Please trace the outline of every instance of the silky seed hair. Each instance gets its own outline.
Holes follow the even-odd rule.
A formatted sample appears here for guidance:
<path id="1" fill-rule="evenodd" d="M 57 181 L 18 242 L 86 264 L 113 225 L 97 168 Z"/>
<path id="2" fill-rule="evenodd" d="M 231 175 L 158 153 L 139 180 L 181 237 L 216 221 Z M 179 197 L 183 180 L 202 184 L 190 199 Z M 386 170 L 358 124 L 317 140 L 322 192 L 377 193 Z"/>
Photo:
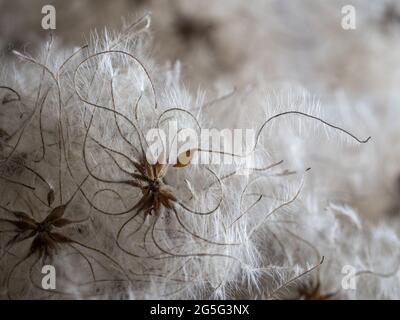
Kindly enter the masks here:
<path id="1" fill-rule="evenodd" d="M 3 158 L 10 160 L 15 154 L 28 154 L 27 160 L 18 164 L 24 174 L 33 176 L 13 182 L 7 175 L 2 181 L 2 186 L 15 185 L 8 200 L 2 199 L 4 209 L 2 215 L 14 215 L 17 219 L 7 223 L 28 225 L 51 240 L 36 242 L 31 251 L 41 258 L 51 258 L 50 250 L 56 247 L 71 247 L 73 259 L 57 254 L 67 267 L 61 272 L 66 288 L 58 294 L 82 298 L 89 296 L 109 298 L 230 298 L 251 296 L 274 297 L 279 291 L 320 269 L 325 262 L 308 253 L 309 260 L 299 262 L 293 246 L 293 236 L 288 236 L 287 228 L 294 223 L 303 223 L 295 208 L 303 199 L 304 185 L 312 171 L 306 166 L 293 166 L 267 146 L 265 139 L 283 145 L 284 136 L 273 134 L 292 127 L 293 123 L 281 121 L 295 118 L 300 128 L 306 124 L 318 133 L 322 126 L 362 144 L 368 142 L 369 138 L 360 138 L 313 112 L 314 100 L 290 97 L 284 103 L 262 104 L 264 121 L 250 121 L 250 127 L 256 129 L 256 139 L 247 152 L 226 154 L 217 150 L 196 148 L 184 152 L 190 159 L 193 154 L 207 153 L 210 157 L 214 153 L 235 158 L 243 158 L 254 153 L 258 154 L 252 167 L 213 165 L 196 165 L 178 160 L 177 165 L 150 164 L 145 157 L 147 146 L 145 135 L 151 129 L 164 129 L 168 121 L 175 120 L 180 129 L 190 128 L 198 132 L 213 122 L 204 110 L 235 99 L 242 105 L 250 102 L 236 97 L 236 92 L 207 99 L 201 90 L 194 96 L 180 80 L 178 63 L 172 71 L 159 67 L 149 55 L 149 14 L 117 33 L 94 34 L 86 44 L 66 53 L 56 48 L 51 37 L 41 58 L 34 58 L 24 53 L 15 53 L 33 75 L 39 79 L 33 89 L 18 90 L 1 83 L 6 105 L 24 101 L 31 112 L 28 126 L 24 124 Z M 15 216 L 16 207 L 23 205 L 25 198 L 32 197 L 37 204 L 49 207 L 56 203 L 65 206 L 72 199 L 78 199 L 71 218 L 72 234 L 52 234 L 54 226 L 67 224 L 59 207 L 53 207 L 62 217 L 54 219 L 52 210 L 41 220 L 32 221 L 26 216 Z M 5 294 L 12 299 L 18 287 L 11 281 L 21 265 L 30 269 L 30 289 L 25 292 L 27 297 L 43 294 L 35 285 L 36 260 L 30 266 L 22 255 L 13 266 L 7 258 L 1 261 L 2 270 L 7 270 Z M 316 296 L 323 283 L 311 286 L 311 296 Z M 9 132 L 4 128 L 2 146 L 8 143 Z M 84 272 L 76 259 L 84 259 L 86 267 Z M 70 279 L 71 272 L 77 274 L 81 281 Z M 164 156 L 169 156 L 169 146 L 165 146 Z M 243 169 L 249 170 L 247 175 L 238 174 Z M 9 252 L 2 242 L 3 253 Z"/>

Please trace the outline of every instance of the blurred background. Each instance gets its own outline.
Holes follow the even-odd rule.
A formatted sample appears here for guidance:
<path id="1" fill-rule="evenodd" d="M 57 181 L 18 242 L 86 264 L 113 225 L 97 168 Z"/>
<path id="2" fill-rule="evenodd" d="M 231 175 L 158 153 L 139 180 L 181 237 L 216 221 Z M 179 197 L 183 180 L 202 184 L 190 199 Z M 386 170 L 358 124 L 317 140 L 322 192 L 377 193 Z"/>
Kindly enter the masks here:
<path id="1" fill-rule="evenodd" d="M 284 80 L 297 81 L 316 90 L 333 90 L 342 89 L 351 94 L 385 94 L 396 85 L 399 72 L 393 65 L 397 60 L 399 48 L 397 44 L 400 31 L 400 4 L 397 0 L 363 1 L 336 0 L 327 2 L 315 0 L 252 0 L 248 1 L 232 0 L 120 0 L 111 1 L 101 0 L 73 0 L 68 2 L 59 0 L 0 0 L 0 42 L 2 54 L 7 54 L 13 48 L 20 50 L 32 50 L 44 40 L 48 32 L 41 27 L 42 14 L 41 10 L 44 5 L 51 4 L 56 8 L 56 35 L 59 40 L 70 45 L 80 45 L 92 30 L 120 28 L 122 20 L 131 21 L 146 12 L 152 12 L 152 27 L 155 39 L 154 55 L 161 61 L 181 61 L 191 82 L 205 86 L 211 81 L 228 79 L 239 84 L 248 83 L 261 76 L 271 81 Z M 341 25 L 342 7 L 350 4 L 356 9 L 356 30 L 344 30 Z"/>

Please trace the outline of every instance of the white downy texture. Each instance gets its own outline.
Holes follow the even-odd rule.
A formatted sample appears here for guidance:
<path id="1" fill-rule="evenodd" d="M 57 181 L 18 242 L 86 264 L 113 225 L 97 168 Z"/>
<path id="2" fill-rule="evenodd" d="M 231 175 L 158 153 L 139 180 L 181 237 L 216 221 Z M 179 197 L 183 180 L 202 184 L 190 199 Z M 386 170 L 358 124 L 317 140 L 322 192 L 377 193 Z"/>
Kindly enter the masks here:
<path id="1" fill-rule="evenodd" d="M 386 225 L 373 226 L 363 222 L 358 215 L 351 208 L 334 204 L 324 206 L 314 197 L 310 196 L 303 200 L 297 211 L 293 224 L 284 228 L 299 266 L 297 272 L 292 272 L 286 275 L 286 280 L 280 284 L 273 294 L 273 298 L 327 299 L 398 299 L 398 288 L 399 284 L 398 269 L 399 254 L 398 245 L 399 239 L 394 231 Z M 322 266 L 317 267 L 322 256 L 324 257 Z"/>
<path id="2" fill-rule="evenodd" d="M 64 217 L 74 222 L 50 229 L 69 237 L 49 246 L 51 253 L 36 251 L 29 255 L 32 239 L 13 238 L 21 227 L 1 219 L 1 295 L 10 298 L 92 298 L 129 299 L 148 298 L 159 299 L 198 298 L 275 298 L 285 296 L 299 298 L 324 298 L 324 294 L 336 293 L 331 298 L 394 298 L 399 297 L 397 273 L 399 240 L 395 232 L 385 225 L 368 225 L 349 207 L 342 204 L 355 199 L 345 199 L 338 191 L 352 179 L 336 180 L 337 157 L 365 157 L 364 153 L 378 157 L 366 144 L 360 145 L 347 133 L 328 126 L 318 119 L 323 118 L 364 138 L 372 134 L 370 126 L 358 131 L 359 116 L 335 117 L 337 108 L 323 116 L 316 98 L 302 89 L 284 87 L 274 91 L 263 81 L 219 98 L 212 98 L 200 90 L 194 94 L 182 84 L 179 63 L 170 68 L 157 65 L 149 53 L 152 46 L 148 15 L 117 33 L 93 34 L 87 46 L 65 51 L 50 39 L 41 54 L 32 58 L 25 53 L 17 53 L 17 66 L 12 68 L 7 61 L 1 76 L 1 159 L 2 219 L 20 219 L 14 212 L 22 211 L 40 222 L 56 207 L 68 203 Z M 172 209 L 162 204 L 160 210 L 147 212 L 136 205 L 145 193 L 134 184 L 135 161 L 142 162 L 141 142 L 149 129 L 166 128 L 167 120 L 176 120 L 178 127 L 195 129 L 217 127 L 252 128 L 259 134 L 252 165 L 246 174 L 234 174 L 242 171 L 244 165 L 188 165 L 182 168 L 169 166 L 163 180 L 175 198 Z M 57 290 L 50 293 L 40 288 L 41 266 L 50 260 L 58 269 Z M 357 290 L 340 290 L 344 264 L 366 273 L 357 276 Z M 317 276 L 321 295 L 304 295 L 303 286 L 314 288 Z M 252 111 L 238 120 L 236 116 L 243 109 Z M 269 120 L 273 116 L 286 111 L 297 112 Z M 229 117 L 222 111 L 229 107 Z M 356 171 L 354 180 L 360 179 Z M 360 186 L 355 183 L 348 188 Z"/>
<path id="3" fill-rule="evenodd" d="M 398 126 L 394 119 L 398 118 L 399 48 L 399 5 L 397 1 L 337 1 L 322 2 L 317 0 L 281 1 L 245 1 L 203 1 L 189 4 L 184 1 L 177 1 L 178 6 L 170 9 L 170 16 L 163 14 L 168 11 L 165 5 L 160 15 L 160 32 L 167 35 L 158 37 L 170 42 L 171 32 L 179 45 L 159 52 L 168 56 L 169 50 L 179 51 L 169 56 L 178 56 L 184 61 L 183 68 L 196 70 L 195 77 L 202 79 L 202 83 L 215 84 L 209 80 L 216 79 L 243 86 L 251 85 L 260 78 L 265 80 L 266 89 L 274 88 L 283 82 L 299 83 L 320 98 L 324 113 L 328 119 L 337 120 L 344 127 L 360 135 L 373 136 L 368 145 L 340 150 L 340 158 L 337 149 L 326 143 L 318 144 L 306 143 L 309 148 L 304 150 L 304 154 L 315 159 L 316 151 L 325 160 L 318 162 L 322 173 L 317 175 L 323 181 L 323 192 L 348 203 L 357 208 L 361 216 L 378 220 L 386 220 L 388 212 L 398 214 L 398 177 L 399 173 Z M 212 40 L 217 44 L 215 50 L 209 48 L 207 41 L 192 41 L 189 49 L 174 30 L 174 14 L 175 10 L 192 18 L 198 12 L 208 12 L 199 19 L 213 25 Z M 355 6 L 357 21 L 357 30 L 346 31 L 341 28 L 342 7 L 349 4 Z M 245 116 L 254 114 L 255 107 L 248 103 Z M 229 66 L 224 68 L 220 61 L 229 62 Z M 315 172 L 319 168 L 308 162 Z M 291 159 L 302 159 L 298 153 Z M 158 6 L 153 7 L 156 15 Z"/>
<path id="4" fill-rule="evenodd" d="M 345 133 L 294 115 L 281 118 L 264 130 L 262 144 L 268 152 L 278 159 L 284 159 L 293 176 L 301 174 L 302 170 L 310 166 L 312 171 L 306 173 L 304 186 L 296 201 L 290 204 L 289 216 L 282 210 L 275 213 L 278 231 L 273 232 L 279 234 L 280 251 L 287 265 L 280 268 L 281 279 L 275 283 L 275 288 L 271 290 L 271 278 L 259 297 L 266 298 L 338 299 L 360 299 L 398 298 L 398 285 L 399 253 L 398 248 L 397 223 L 394 217 L 391 227 L 380 221 L 377 226 L 365 221 L 366 217 L 372 218 L 384 215 L 386 211 L 374 210 L 383 204 L 374 202 L 375 197 L 363 197 L 366 188 L 362 186 L 376 169 L 377 178 L 382 172 L 377 163 L 387 158 L 387 154 L 376 152 L 376 148 L 381 148 L 385 145 L 380 141 L 381 135 L 375 130 L 378 141 L 373 140 L 361 145 Z M 327 120 L 328 115 L 323 115 L 321 102 L 301 89 L 287 88 L 268 95 L 258 95 L 252 90 L 252 96 L 248 96 L 249 105 L 258 105 L 267 118 L 275 114 L 288 111 L 302 111 Z M 361 119 L 360 127 L 364 133 L 371 133 L 365 128 L 375 123 L 371 120 L 367 122 L 364 117 L 370 115 L 369 111 L 360 108 L 353 111 L 345 104 L 340 107 L 336 106 L 335 113 L 330 108 L 326 108 L 333 124 L 343 123 L 342 128 L 349 127 Z M 356 273 L 356 289 L 347 290 L 342 289 L 342 282 L 348 270 L 346 266 Z M 369 175 L 365 175 L 365 168 L 359 163 L 368 159 L 370 164 Z M 390 133 L 384 137 L 396 136 L 394 127 L 379 128 Z M 366 209 L 361 217 L 345 203 L 356 206 L 359 210 Z M 385 166 L 385 170 L 396 170 L 396 164 L 393 159 L 392 166 Z M 270 233 L 272 221 L 264 227 L 266 233 Z M 238 123 L 251 123 L 252 119 L 242 119 Z M 269 259 L 271 255 L 263 254 L 264 259 Z M 388 181 L 387 177 L 381 177 L 380 181 Z M 261 119 L 258 113 L 253 119 Z M 370 183 L 379 183 L 371 178 Z M 393 204 L 392 210 L 399 209 Z M 324 256 L 322 265 L 317 267 Z"/>
<path id="5" fill-rule="evenodd" d="M 153 212 L 134 210 L 143 193 L 139 188 L 125 183 L 135 168 L 132 161 L 143 161 L 140 145 L 144 132 L 162 125 L 162 117 L 174 117 L 180 127 L 198 129 L 208 121 L 202 118 L 201 108 L 204 104 L 201 93 L 194 99 L 179 82 L 176 70 L 166 71 L 155 68 L 145 52 L 142 41 L 147 40 L 148 17 L 146 16 L 119 35 L 95 36 L 89 45 L 74 50 L 69 55 L 57 50 L 51 40 L 46 46 L 44 54 L 38 58 L 32 58 L 24 53 L 15 53 L 24 65 L 16 73 L 16 77 L 32 76 L 34 80 L 18 88 L 13 84 L 3 88 L 5 105 L 11 104 L 26 107 L 27 121 L 21 116 L 16 134 L 4 125 L 3 168 L 14 162 L 11 155 L 28 154 L 15 170 L 4 173 L 3 224 L 10 229 L 2 230 L 2 259 L 4 295 L 10 298 L 21 297 L 47 297 L 168 298 L 234 297 L 237 292 L 256 285 L 260 258 L 254 243 L 245 231 L 253 231 L 263 217 L 248 219 L 242 212 L 242 199 L 238 197 L 252 176 L 235 177 L 231 174 L 237 167 L 189 165 L 183 168 L 169 168 L 165 178 L 175 197 L 174 210 L 165 207 Z M 50 293 L 40 288 L 40 264 L 53 262 L 62 274 L 58 289 Z M 27 226 L 26 215 L 40 223 L 60 205 L 70 221 L 52 225 Z M 267 165 L 255 163 L 255 168 L 261 170 Z M 32 237 L 29 230 L 40 230 Z M 15 101 L 10 101 L 10 94 L 15 94 Z M 70 233 L 64 230 L 66 225 L 70 226 Z"/>

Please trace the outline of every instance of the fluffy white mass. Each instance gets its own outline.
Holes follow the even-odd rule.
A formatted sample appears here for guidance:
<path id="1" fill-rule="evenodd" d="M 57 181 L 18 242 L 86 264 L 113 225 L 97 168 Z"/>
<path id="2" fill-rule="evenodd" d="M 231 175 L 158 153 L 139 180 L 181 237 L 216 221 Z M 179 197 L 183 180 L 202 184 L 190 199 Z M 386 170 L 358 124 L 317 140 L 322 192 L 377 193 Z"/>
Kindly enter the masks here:
<path id="1" fill-rule="evenodd" d="M 368 218 L 381 216 L 386 212 L 398 212 L 398 186 L 388 193 L 382 188 L 397 178 L 398 162 L 393 150 L 397 150 L 398 127 L 385 120 L 398 116 L 396 99 L 382 99 L 379 90 L 374 99 L 359 102 L 358 109 L 347 106 L 358 94 L 357 89 L 351 98 L 339 92 L 319 98 L 298 85 L 276 84 L 269 75 L 249 80 L 256 69 L 264 70 L 260 47 L 239 57 L 230 57 L 219 86 L 208 80 L 204 89 L 193 90 L 180 62 L 162 65 L 152 54 L 153 42 L 149 14 L 116 32 L 92 33 L 88 43 L 80 47 L 66 48 L 51 37 L 38 54 L 14 51 L 14 58 L 2 59 L 0 86 L 0 184 L 2 196 L 0 206 L 0 296 L 10 298 L 179 299 L 240 298 L 361 299 L 400 298 L 398 268 L 400 259 L 396 220 L 390 225 Z M 252 156 L 251 166 L 238 161 L 244 154 L 222 155 L 212 148 L 187 150 L 190 154 L 227 157 L 233 161 L 229 164 L 150 164 L 145 155 L 147 132 L 155 129 L 168 131 L 170 120 L 177 122 L 178 130 L 189 129 L 199 133 L 204 128 L 254 129 L 256 139 L 248 147 Z M 50 292 L 41 287 L 41 266 L 50 263 L 57 269 L 57 289 Z M 216 36 L 225 40 L 215 47 L 209 42 L 217 56 L 238 44 L 221 29 Z M 346 72 L 330 80 L 324 69 L 309 75 L 309 79 L 321 77 L 326 80 L 321 87 L 346 83 Z M 239 37 L 251 44 L 242 44 L 243 49 L 262 42 L 254 30 L 254 37 Z M 248 13 L 255 18 L 248 27 L 260 26 L 262 18 L 257 11 Z M 276 75 L 287 76 L 287 65 L 275 63 Z M 198 50 L 200 65 L 209 59 L 210 50 Z M 317 61 L 330 49 L 317 47 L 315 51 Z M 203 73 L 193 75 L 194 81 L 210 77 L 206 67 Z M 169 157 L 171 145 L 165 145 L 160 155 Z M 238 62 L 249 61 L 243 68 L 229 69 Z M 376 101 L 382 101 L 384 113 L 373 106 Z M 227 80 L 233 73 L 240 81 L 231 83 Z M 329 65 L 335 65 L 337 57 L 328 57 Z M 276 59 L 280 50 L 269 52 Z M 305 87 L 317 88 L 312 80 Z"/>

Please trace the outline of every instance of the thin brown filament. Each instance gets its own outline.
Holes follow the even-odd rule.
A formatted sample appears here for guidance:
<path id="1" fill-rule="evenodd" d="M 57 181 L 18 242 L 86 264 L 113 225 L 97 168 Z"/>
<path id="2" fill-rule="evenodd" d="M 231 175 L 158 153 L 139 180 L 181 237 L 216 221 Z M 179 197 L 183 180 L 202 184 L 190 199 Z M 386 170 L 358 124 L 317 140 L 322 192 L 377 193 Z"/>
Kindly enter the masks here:
<path id="1" fill-rule="evenodd" d="M 46 185 L 49 190 L 52 190 L 52 187 L 50 185 L 42 175 L 33 169 L 28 166 L 24 164 L 20 164 L 17 162 L 11 159 L 11 161 L 15 162 L 15 163 L 20 165 L 24 168 L 28 170 L 28 171 L 32 173 L 42 181 Z"/>
<path id="2" fill-rule="evenodd" d="M 106 107 L 101 106 L 90 102 L 89 101 L 84 99 L 77 90 L 75 87 L 75 91 L 79 99 L 85 103 L 90 105 L 98 109 L 106 110 L 107 111 L 117 115 L 121 117 L 127 121 L 135 130 L 139 138 L 140 144 L 142 144 L 142 139 L 141 134 L 138 128 L 137 127 L 131 120 L 121 113 L 115 110 L 110 109 Z M 141 157 L 145 157 L 144 153 Z"/>
<path id="3" fill-rule="evenodd" d="M 264 196 L 260 195 L 255 202 L 250 205 L 246 210 L 242 212 L 240 216 L 233 221 L 228 228 L 230 228 L 239 220 L 245 215 L 261 201 L 263 197 Z"/>
<path id="4" fill-rule="evenodd" d="M 39 117 L 39 129 L 42 147 L 42 152 L 41 157 L 37 160 L 35 160 L 35 162 L 39 162 L 43 160 L 45 156 L 46 150 L 46 146 L 43 133 L 43 121 L 42 119 L 43 111 L 45 103 L 44 103 L 47 97 L 49 91 L 47 91 L 47 92 L 44 99 L 40 106 Z"/>
<path id="5" fill-rule="evenodd" d="M 78 241 L 76 241 L 72 239 L 69 241 L 80 246 L 87 249 L 100 254 L 101 255 L 106 258 L 114 264 L 125 276 L 130 282 L 131 280 L 127 272 L 116 260 L 111 257 L 106 253 L 100 250 L 84 244 Z"/>
<path id="6" fill-rule="evenodd" d="M 153 225 L 152 230 L 152 239 L 154 243 L 159 250 L 167 255 L 166 257 L 148 257 L 155 260 L 161 260 L 175 258 L 179 258 L 200 257 L 211 257 L 228 258 L 233 260 L 239 263 L 239 265 L 243 263 L 235 257 L 226 254 L 204 253 L 181 254 L 177 254 L 169 251 L 161 247 L 155 237 L 154 232 L 155 227 L 158 220 L 157 216 L 156 219 Z"/>
<path id="7" fill-rule="evenodd" d="M 268 297 L 268 299 L 273 298 L 278 292 L 287 287 L 291 284 L 298 280 L 307 275 L 313 271 L 318 268 L 323 264 L 324 260 L 324 256 L 322 256 L 322 257 L 318 264 L 317 264 L 298 275 L 289 280 L 280 286 L 271 293 Z"/>
<path id="8" fill-rule="evenodd" d="M 114 115 L 114 120 L 118 131 L 120 135 L 127 144 L 138 153 L 140 153 L 139 152 L 135 146 L 128 140 L 122 132 L 121 128 L 117 119 L 117 116 L 115 112 Z M 113 109 L 115 111 L 117 111 L 116 108 L 114 93 L 113 83 L 113 79 L 112 78 L 110 83 L 111 91 L 111 97 Z M 142 155 L 146 154 L 145 153 L 140 137 L 139 138 L 139 139 Z"/>
<path id="9" fill-rule="evenodd" d="M 58 125 L 59 133 L 59 139 L 63 141 L 63 132 L 61 120 L 62 118 L 62 107 L 61 90 L 58 77 L 45 65 L 36 61 L 34 59 L 24 55 L 21 53 L 14 50 L 13 52 L 19 57 L 27 61 L 43 68 L 43 71 L 46 71 L 54 81 L 56 85 L 57 89 L 58 101 L 58 113 L 59 119 L 60 121 Z M 60 163 L 59 172 L 59 187 L 60 201 L 62 204 L 62 185 L 61 181 L 62 177 L 61 176 L 62 154 L 62 149 L 61 144 L 60 142 L 59 149 L 59 165 Z M 34 113 L 35 113 L 37 106 L 36 104 Z"/>
<path id="10" fill-rule="evenodd" d="M 138 111 L 139 103 L 142 97 L 142 92 L 141 92 L 135 104 L 134 112 L 135 116 L 135 120 L 138 121 Z"/>
<path id="11" fill-rule="evenodd" d="M 75 90 L 78 96 L 82 101 L 86 100 L 82 98 L 78 91 L 76 87 L 76 78 L 77 72 L 81 66 L 89 60 L 95 57 L 98 57 L 103 55 L 112 54 L 119 54 L 124 55 L 138 64 L 146 75 L 150 83 L 150 84 L 154 99 L 154 109 L 157 109 L 157 102 L 155 88 L 150 76 L 147 70 L 141 61 L 132 55 L 124 51 L 120 50 L 107 50 L 105 51 L 96 53 L 88 57 L 79 63 L 74 73 L 74 80 Z M 88 101 L 84 101 L 90 105 L 94 105 Z"/>
<path id="12" fill-rule="evenodd" d="M 20 142 L 25 131 L 25 130 L 30 123 L 34 116 L 37 110 L 37 107 L 39 106 L 35 106 L 34 110 L 33 110 L 24 123 L 21 128 L 16 131 L 19 131 L 20 129 L 20 133 L 19 134 L 16 142 L 9 154 L 6 156 L 5 161 L 8 161 L 14 154 Z"/>
<path id="13" fill-rule="evenodd" d="M 231 246 L 242 245 L 239 243 L 223 243 L 210 240 L 203 237 L 191 231 L 183 222 L 179 216 L 179 215 L 176 209 L 173 209 L 173 211 L 178 222 L 181 227 L 192 236 L 195 238 L 203 241 L 213 245 L 226 246 Z"/>
<path id="14" fill-rule="evenodd" d="M 367 139 L 362 140 L 357 137 L 348 131 L 342 128 L 332 124 L 318 117 L 298 111 L 286 111 L 272 116 L 264 122 L 258 131 L 257 135 L 256 136 L 256 143 L 252 150 L 253 152 L 259 140 L 259 138 L 263 130 L 267 125 L 269 123 L 273 120 L 280 117 L 293 114 L 302 116 L 316 120 L 322 123 L 327 126 L 339 131 L 349 136 L 353 139 L 362 144 L 366 143 L 372 138 L 370 137 L 365 138 Z"/>
<path id="15" fill-rule="evenodd" d="M 12 277 L 12 276 L 18 267 L 26 261 L 32 256 L 32 253 L 28 253 L 25 257 L 21 258 L 11 269 L 9 274 L 8 275 L 6 280 L 7 296 L 9 300 L 12 300 L 12 297 L 10 289 L 10 281 Z"/>
<path id="16" fill-rule="evenodd" d="M 116 150 L 110 148 L 101 143 L 97 140 L 94 138 L 90 136 L 90 139 L 94 141 L 97 145 L 108 151 L 116 154 L 122 157 L 127 160 L 128 160 L 129 163 L 132 164 L 135 169 L 143 174 L 144 174 L 143 170 L 140 168 L 140 164 L 137 161 L 132 159 L 123 153 Z"/>
<path id="17" fill-rule="evenodd" d="M 137 184 L 135 185 L 133 181 L 124 180 L 116 181 L 112 180 L 104 179 L 101 178 L 96 176 L 89 167 L 86 155 L 86 151 L 87 139 L 89 131 L 90 130 L 93 119 L 94 114 L 92 114 L 88 127 L 86 131 L 83 147 L 83 158 L 85 166 L 91 177 L 95 179 L 96 180 L 106 183 L 116 184 L 119 183 L 126 183 L 128 184 L 133 183 L 133 186 L 141 187 Z"/>
<path id="18" fill-rule="evenodd" d="M 255 150 L 257 146 L 262 132 L 266 125 L 276 118 L 287 115 L 294 114 L 302 116 L 316 120 L 322 123 L 327 126 L 339 131 L 349 136 L 353 139 L 362 144 L 366 143 L 372 138 L 370 137 L 363 140 L 360 139 L 348 131 L 342 128 L 332 124 L 318 117 L 311 115 L 298 111 L 286 111 L 288 112 L 283 112 L 275 115 L 266 120 L 262 125 L 258 131 L 256 135 L 256 140 L 254 145 L 248 153 L 242 155 L 216 150 L 210 150 L 198 148 L 194 151 L 213 153 L 224 155 L 229 155 L 233 157 L 245 158 L 252 154 Z M 192 115 L 193 119 L 195 117 Z"/>
<path id="19" fill-rule="evenodd" d="M 257 229 L 261 226 L 263 222 L 273 215 L 275 213 L 284 207 L 285 207 L 291 204 L 295 201 L 296 201 L 300 194 L 303 186 L 303 178 L 298 189 L 296 193 L 292 198 L 285 202 L 279 205 L 272 210 L 265 216 L 263 220 L 253 227 L 250 231 L 248 235 L 249 237 L 250 238 L 256 230 Z"/>
<path id="20" fill-rule="evenodd" d="M 110 45 L 109 49 L 113 49 L 122 42 L 125 38 L 129 37 L 133 33 L 138 34 L 143 32 L 149 28 L 151 21 L 151 15 L 150 13 L 146 13 L 140 18 L 129 26 L 124 30 L 122 32 L 122 37 L 116 41 L 115 42 L 115 43 Z M 139 26 L 145 21 L 145 25 L 141 27 Z"/>
<path id="21" fill-rule="evenodd" d="M 29 185 L 18 181 L 13 180 L 3 176 L 0 176 L 0 180 L 1 179 L 10 183 L 13 184 L 19 185 L 34 191 L 35 189 L 35 187 Z"/>
<path id="22" fill-rule="evenodd" d="M 254 168 L 244 168 L 244 170 L 247 170 L 251 172 L 254 171 L 266 171 L 280 165 L 285 161 L 283 160 L 280 161 L 264 167 Z M 220 178 L 221 181 L 225 180 L 231 177 L 236 175 L 240 170 L 235 170 L 221 177 Z M 208 186 L 208 188 L 212 187 L 215 183 L 214 181 L 213 183 Z"/>
<path id="23" fill-rule="evenodd" d="M 127 225 L 140 214 L 143 207 L 143 205 L 141 205 L 137 210 L 135 214 L 125 222 L 124 223 L 118 231 L 117 234 L 116 239 L 116 243 L 119 249 L 123 251 L 125 253 L 131 256 L 136 257 L 140 257 L 140 255 L 135 254 L 127 250 L 120 244 L 120 240 L 121 234 Z M 138 228 L 132 233 L 129 235 L 131 236 L 135 233 L 139 231 L 143 224 L 140 224 Z"/>
<path id="24" fill-rule="evenodd" d="M 288 229 L 286 228 L 284 228 L 285 231 L 293 237 L 298 240 L 302 242 L 307 245 L 307 246 L 313 250 L 317 258 L 317 260 L 319 260 L 321 259 L 321 255 L 319 251 L 315 245 L 314 245 L 310 242 L 302 237 L 299 236 Z M 318 276 L 319 278 L 319 273 Z"/>
<path id="25" fill-rule="evenodd" d="M 208 215 L 212 214 L 218 210 L 221 205 L 224 198 L 221 180 L 220 179 L 212 169 L 206 168 L 216 179 L 218 182 L 221 196 L 215 208 L 205 212 L 197 211 L 188 207 L 184 204 L 183 203 L 178 201 L 177 203 L 183 208 L 185 209 L 185 210 L 197 215 Z"/>
<path id="26" fill-rule="evenodd" d="M 105 214 L 106 215 L 122 215 L 130 212 L 135 209 L 138 204 L 139 203 L 136 204 L 131 208 L 123 212 L 116 213 L 108 212 L 105 211 L 99 208 L 93 204 L 91 200 L 87 197 L 86 193 L 83 191 L 82 186 L 78 186 L 79 189 L 82 194 L 86 200 L 90 205 L 92 207 L 101 213 Z M 90 172 L 91 173 L 87 166 L 85 154 L 85 146 L 87 138 L 87 135 L 90 129 L 90 126 L 88 126 L 85 137 L 83 149 L 83 156 L 85 165 L 87 170 L 88 170 L 90 176 L 95 179 L 97 178 L 90 175 Z M 67 168 L 72 178 L 75 180 L 73 173 L 70 167 L 68 159 L 66 153 L 65 155 L 65 159 Z M 133 186 L 132 181 L 130 181 L 130 185 Z M 91 122 L 93 118 L 93 114 L 90 120 Z M 62 143 L 64 143 L 65 144 L 63 139 L 62 138 Z M 64 153 L 66 149 L 64 146 Z"/>
<path id="27" fill-rule="evenodd" d="M 398 272 L 400 268 L 400 260 L 397 264 L 397 266 L 394 270 L 387 273 L 378 272 L 370 270 L 361 270 L 356 272 L 355 277 L 358 277 L 364 275 L 371 275 L 383 278 L 389 278 L 395 276 Z"/>
<path id="28" fill-rule="evenodd" d="M 16 101 L 20 101 L 21 99 L 21 95 L 14 89 L 10 87 L 6 86 L 0 86 L 0 89 L 8 90 L 15 94 L 16 96 L 16 98 L 12 99 L 8 99 L 4 98 L 2 102 L 3 104 Z"/>
<path id="29" fill-rule="evenodd" d="M 235 86 L 232 90 L 232 91 L 226 94 L 211 100 L 205 103 L 201 106 L 201 109 L 205 108 L 220 102 L 224 100 L 228 99 L 234 95 L 237 91 L 237 87 Z"/>
<path id="30" fill-rule="evenodd" d="M 61 72 L 64 67 L 79 53 L 85 49 L 89 48 L 87 44 L 78 49 L 74 52 L 65 60 L 64 61 L 58 69 L 57 74 L 58 74 L 57 78 L 59 78 L 62 73 L 63 72 Z"/>
<path id="31" fill-rule="evenodd" d="M 140 180 L 147 181 L 149 180 L 145 179 L 144 180 L 144 176 L 136 174 L 137 173 L 128 171 L 122 167 L 111 153 L 107 150 L 105 150 L 105 151 L 110 158 L 111 158 L 114 163 L 118 168 L 119 169 L 124 173 L 130 176 Z"/>
<path id="32" fill-rule="evenodd" d="M 93 280 L 94 281 L 96 281 L 96 278 L 93 266 L 88 257 L 80 250 L 74 246 L 70 244 L 66 244 L 69 246 L 77 252 L 87 263 L 89 267 Z"/>

